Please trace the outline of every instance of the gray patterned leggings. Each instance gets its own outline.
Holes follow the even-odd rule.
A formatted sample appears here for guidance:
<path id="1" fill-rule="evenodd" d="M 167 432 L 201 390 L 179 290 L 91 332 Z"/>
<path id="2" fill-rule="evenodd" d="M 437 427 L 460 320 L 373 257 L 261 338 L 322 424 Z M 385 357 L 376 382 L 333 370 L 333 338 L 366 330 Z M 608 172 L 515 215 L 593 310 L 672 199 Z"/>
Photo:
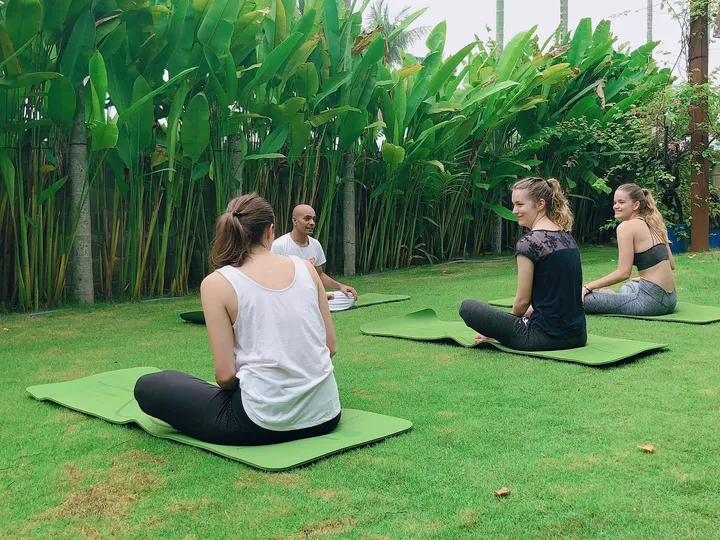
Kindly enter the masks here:
<path id="1" fill-rule="evenodd" d="M 675 310 L 677 299 L 676 291 L 669 293 L 655 283 L 642 279 L 638 281 L 630 281 L 623 285 L 618 293 L 593 292 L 586 295 L 584 306 L 586 314 L 613 314 L 651 316 L 670 314 Z"/>

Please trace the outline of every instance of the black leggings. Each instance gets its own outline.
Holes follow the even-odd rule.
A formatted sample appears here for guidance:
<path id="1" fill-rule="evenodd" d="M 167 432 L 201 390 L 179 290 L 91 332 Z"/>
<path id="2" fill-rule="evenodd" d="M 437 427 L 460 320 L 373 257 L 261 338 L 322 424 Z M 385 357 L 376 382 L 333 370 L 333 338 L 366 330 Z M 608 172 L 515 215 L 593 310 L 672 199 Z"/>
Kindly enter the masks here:
<path id="1" fill-rule="evenodd" d="M 198 440 L 222 445 L 251 446 L 271 444 L 324 435 L 332 431 L 339 423 L 341 414 L 320 425 L 302 429 L 286 431 L 274 431 L 258 426 L 248 417 L 242 404 L 241 389 L 225 390 L 188 374 L 176 371 L 164 371 L 145 375 L 139 378 L 134 389 L 135 398 L 143 412 L 167 423 L 176 429 Z"/>
<path id="2" fill-rule="evenodd" d="M 483 335 L 497 340 L 503 345 L 521 351 L 543 351 L 568 349 L 581 347 L 586 344 L 587 336 L 584 330 L 580 335 L 568 338 L 553 338 L 540 329 L 525 322 L 522 317 L 518 317 L 482 302 L 474 300 L 465 300 L 460 307 L 459 313 L 466 325 Z"/>

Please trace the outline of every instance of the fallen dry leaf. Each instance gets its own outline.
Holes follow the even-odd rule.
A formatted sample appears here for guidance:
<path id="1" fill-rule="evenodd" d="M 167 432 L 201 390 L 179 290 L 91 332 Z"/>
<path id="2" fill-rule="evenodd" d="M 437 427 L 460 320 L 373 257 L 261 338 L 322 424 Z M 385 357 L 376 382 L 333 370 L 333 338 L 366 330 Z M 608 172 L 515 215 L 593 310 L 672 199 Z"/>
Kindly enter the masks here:
<path id="1" fill-rule="evenodd" d="M 3 328 L 3 331 L 9 331 L 9 328 Z"/>
<path id="2" fill-rule="evenodd" d="M 511 492 L 508 488 L 504 487 L 499 490 L 494 491 L 494 494 L 498 497 L 505 497 L 510 496 Z"/>
<path id="3" fill-rule="evenodd" d="M 644 451 L 645 452 L 650 453 L 654 453 L 655 449 L 655 446 L 651 444 L 648 444 L 644 445 L 637 445 L 637 448 Z"/>
<path id="4" fill-rule="evenodd" d="M 445 270 L 444 268 L 442 271 L 442 274 L 446 274 L 447 272 L 446 268 Z"/>
<path id="5" fill-rule="evenodd" d="M 687 256 L 689 257 L 687 258 L 692 259 L 694 258 L 698 255 L 694 254 L 692 254 Z"/>

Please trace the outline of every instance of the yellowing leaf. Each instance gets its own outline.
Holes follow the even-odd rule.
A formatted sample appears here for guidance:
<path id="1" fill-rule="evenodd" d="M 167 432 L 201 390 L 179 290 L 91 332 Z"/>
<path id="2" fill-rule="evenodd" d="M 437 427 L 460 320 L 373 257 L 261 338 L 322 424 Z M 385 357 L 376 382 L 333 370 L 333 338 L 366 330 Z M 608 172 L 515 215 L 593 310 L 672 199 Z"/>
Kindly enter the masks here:
<path id="1" fill-rule="evenodd" d="M 400 70 L 397 73 L 400 79 L 406 78 L 407 77 L 422 70 L 425 67 L 421 64 L 417 64 Z"/>
<path id="2" fill-rule="evenodd" d="M 651 444 L 646 444 L 644 445 L 637 445 L 637 448 L 645 452 L 650 453 L 654 453 L 655 451 L 655 446 Z"/>
<path id="3" fill-rule="evenodd" d="M 498 497 L 502 498 L 507 497 L 511 494 L 511 491 L 506 487 L 504 487 L 499 490 L 494 491 L 494 494 Z"/>

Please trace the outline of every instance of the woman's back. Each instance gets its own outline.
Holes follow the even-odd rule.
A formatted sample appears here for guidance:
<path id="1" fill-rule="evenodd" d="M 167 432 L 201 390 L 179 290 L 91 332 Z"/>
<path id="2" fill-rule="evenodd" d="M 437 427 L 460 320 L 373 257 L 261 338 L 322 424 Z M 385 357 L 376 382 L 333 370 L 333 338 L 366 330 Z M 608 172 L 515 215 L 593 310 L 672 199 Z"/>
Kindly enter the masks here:
<path id="1" fill-rule="evenodd" d="M 568 232 L 556 230 L 533 230 L 523 236 L 517 244 L 516 253 L 530 259 L 534 263 L 532 293 L 533 312 L 530 318 L 530 323 L 536 325 L 553 338 L 567 338 L 585 333 L 585 320 L 582 302 L 582 271 L 579 249 L 574 237 Z"/>
<path id="2" fill-rule="evenodd" d="M 631 228 L 633 238 L 634 264 L 638 269 L 639 275 L 643 278 L 656 284 L 669 292 L 675 290 L 675 280 L 670 261 L 669 247 L 652 229 L 644 219 L 631 219 L 622 224 Z M 660 253 L 662 260 L 652 262 L 650 267 L 646 267 L 640 262 L 649 255 L 658 255 L 652 252 L 661 244 L 666 251 Z"/>
<path id="3" fill-rule="evenodd" d="M 326 345 L 326 331 L 318 303 L 318 289 L 305 262 L 297 258 L 280 256 L 268 253 L 248 260 L 240 267 L 226 266 L 217 270 L 234 288 L 237 300 L 228 299 L 227 310 L 233 324 L 234 352 L 238 380 L 243 393 L 243 404 L 251 419 L 259 425 L 274 430 L 297 429 L 318 424 L 339 414 L 340 406 L 329 349 Z"/>

